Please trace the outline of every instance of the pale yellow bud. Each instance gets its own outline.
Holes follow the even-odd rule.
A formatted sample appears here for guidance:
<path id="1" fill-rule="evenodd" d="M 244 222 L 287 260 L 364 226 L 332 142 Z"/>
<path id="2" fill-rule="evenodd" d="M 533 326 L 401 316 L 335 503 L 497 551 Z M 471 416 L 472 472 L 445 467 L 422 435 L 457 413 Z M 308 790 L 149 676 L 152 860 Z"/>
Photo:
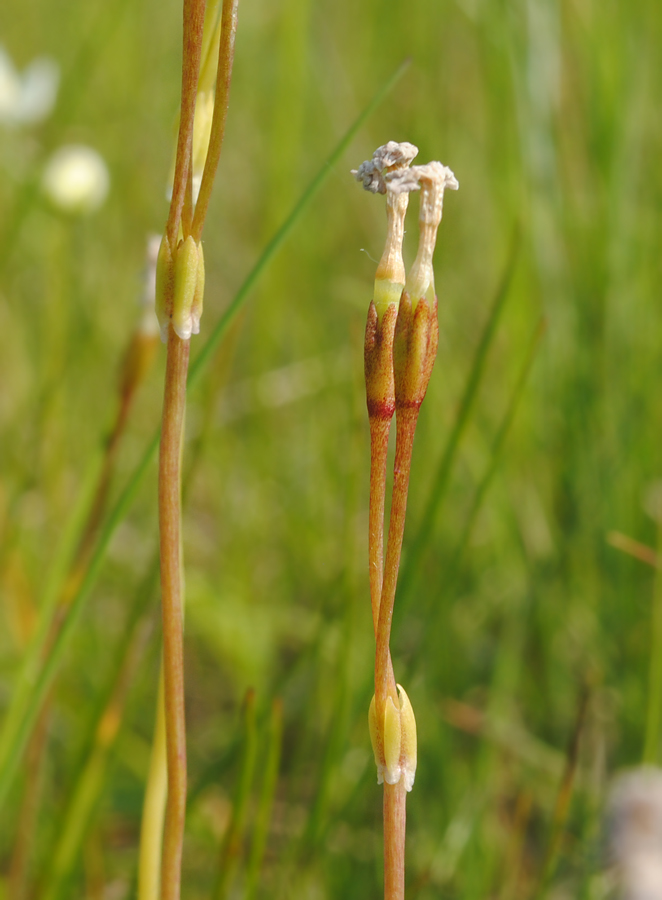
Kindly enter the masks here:
<path id="1" fill-rule="evenodd" d="M 198 274 L 200 270 L 200 259 L 199 248 L 191 235 L 178 244 L 175 265 L 175 271 L 174 292 L 172 310 L 172 327 L 181 340 L 188 340 L 194 332 L 194 326 L 193 307 L 198 287 Z M 199 332 L 199 315 L 195 326 Z M 202 285 L 204 284 L 204 269 L 202 269 Z M 201 306 L 201 298 L 198 298 L 198 310 Z"/>
<path id="2" fill-rule="evenodd" d="M 372 700 L 369 712 L 369 726 L 372 746 L 378 773 L 378 783 L 387 783 L 393 785 L 399 783 L 401 778 L 407 791 L 411 791 L 414 783 L 417 761 L 417 739 L 415 718 L 409 698 L 401 685 L 397 685 L 399 697 L 399 710 L 389 695 L 385 704 L 383 722 L 379 721 L 375 696 Z"/>
<path id="3" fill-rule="evenodd" d="M 202 245 L 202 241 L 197 245 L 198 253 L 198 267 L 195 292 L 191 308 L 191 322 L 192 334 L 199 334 L 200 328 L 200 321 L 203 310 L 204 289 L 205 281 L 205 272 L 204 255 Z"/>
<path id="4" fill-rule="evenodd" d="M 155 310 L 159 324 L 162 342 L 167 343 L 168 327 L 172 312 L 172 308 L 174 288 L 174 265 L 172 253 L 167 235 L 164 234 L 158 252 L 156 266 L 155 295 Z"/>

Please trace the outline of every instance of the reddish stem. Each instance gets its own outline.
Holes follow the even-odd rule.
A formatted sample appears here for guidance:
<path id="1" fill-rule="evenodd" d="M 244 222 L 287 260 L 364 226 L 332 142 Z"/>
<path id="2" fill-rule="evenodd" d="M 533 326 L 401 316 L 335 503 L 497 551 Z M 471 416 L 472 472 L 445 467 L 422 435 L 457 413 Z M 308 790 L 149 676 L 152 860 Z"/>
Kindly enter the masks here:
<path id="1" fill-rule="evenodd" d="M 192 234 L 197 243 L 200 240 L 223 143 L 229 103 L 229 96 L 234 58 L 238 0 L 223 0 L 220 43 L 216 90 L 209 145 L 192 226 Z"/>
<path id="2" fill-rule="evenodd" d="M 378 711 L 382 716 L 387 697 L 391 695 L 397 709 L 399 702 L 394 684 L 389 676 L 391 670 L 389 645 L 393 611 L 404 531 L 410 470 L 415 429 L 418 416 L 418 408 L 409 407 L 397 410 L 396 445 L 392 499 L 384 576 L 378 622 L 375 673 L 375 691 Z"/>
<path id="3" fill-rule="evenodd" d="M 175 248 L 184 202 L 192 149 L 193 129 L 201 53 L 206 0 L 184 0 L 183 15 L 183 51 L 181 108 L 172 197 L 166 229 L 167 236 L 171 247 Z"/>
<path id="4" fill-rule="evenodd" d="M 183 617 L 180 522 L 181 518 L 181 455 L 186 393 L 186 380 L 189 358 L 189 341 L 182 341 L 170 326 L 168 339 L 159 472 L 159 509 L 163 636 L 163 652 L 168 788 L 162 863 L 161 900 L 179 900 L 187 786 L 183 648 Z"/>
<path id="5" fill-rule="evenodd" d="M 384 900 L 404 900 L 405 892 L 405 845 L 406 823 L 406 790 L 402 778 L 396 785 L 384 784 L 383 816 L 384 820 Z"/>

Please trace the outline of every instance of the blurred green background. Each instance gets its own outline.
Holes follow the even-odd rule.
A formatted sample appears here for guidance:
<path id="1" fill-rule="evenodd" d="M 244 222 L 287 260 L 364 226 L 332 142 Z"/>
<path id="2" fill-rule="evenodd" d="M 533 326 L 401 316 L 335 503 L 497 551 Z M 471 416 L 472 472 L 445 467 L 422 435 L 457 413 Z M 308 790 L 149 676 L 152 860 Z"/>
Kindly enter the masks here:
<path id="1" fill-rule="evenodd" d="M 366 731 L 374 652 L 367 577 L 368 433 L 362 382 L 363 327 L 385 229 L 384 200 L 361 191 L 348 172 L 389 139 L 415 142 L 422 162 L 437 158 L 454 170 L 461 190 L 447 195 L 436 257 L 441 346 L 416 435 L 401 593 L 395 603 L 394 666 L 416 709 L 419 737 L 418 779 L 408 802 L 408 898 L 604 897 L 599 819 L 609 778 L 618 767 L 640 763 L 648 728 L 648 761 L 657 760 L 661 639 L 654 641 L 654 569 L 608 543 L 613 531 L 655 548 L 660 508 L 660 212 L 662 200 L 659 50 L 662 16 L 651 0 L 418 0 L 414 3 L 242 0 L 226 141 L 205 235 L 207 286 L 202 335 L 192 340 L 192 359 L 272 236 L 357 115 L 406 56 L 411 66 L 360 131 L 255 287 L 189 401 L 185 458 L 186 663 L 191 800 L 185 851 L 184 897 L 210 897 L 246 751 L 242 709 L 247 688 L 255 688 L 256 764 L 228 897 L 377 898 L 381 889 L 381 801 Z M 177 2 L 4 2 L 0 8 L 0 40 L 19 71 L 43 54 L 59 63 L 61 80 L 54 112 L 38 124 L 0 123 L 0 705 L 7 709 L 61 538 L 116 413 L 118 368 L 139 316 L 147 237 L 163 229 L 180 78 L 181 11 Z M 141 809 L 152 735 L 159 660 L 158 593 L 150 576 L 156 545 L 156 468 L 153 464 L 113 540 L 54 687 L 29 841 L 28 896 L 45 897 L 58 835 L 92 739 L 90 730 L 114 680 L 137 603 L 145 609 L 117 736 L 103 761 L 98 792 L 61 897 L 132 897 Z M 51 152 L 74 142 L 99 151 L 111 172 L 108 199 L 91 215 L 67 215 L 45 200 L 39 181 Z M 119 452 L 109 500 L 116 499 L 159 422 L 164 357 L 162 346 L 136 401 Z M 262 866 L 247 879 L 260 830 L 260 796 L 269 748 L 269 712 L 276 697 L 283 701 L 282 755 Z M 0 873 L 10 873 L 25 788 L 35 778 L 28 761 L 14 780 L 0 817 Z M 415 198 L 410 209 L 407 262 L 415 255 Z"/>

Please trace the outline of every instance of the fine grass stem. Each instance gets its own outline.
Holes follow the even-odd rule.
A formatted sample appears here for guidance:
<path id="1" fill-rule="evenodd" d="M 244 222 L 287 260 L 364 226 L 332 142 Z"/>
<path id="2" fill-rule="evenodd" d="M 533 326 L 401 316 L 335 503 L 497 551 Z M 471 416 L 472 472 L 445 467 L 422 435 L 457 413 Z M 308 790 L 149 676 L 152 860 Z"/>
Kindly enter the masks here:
<path id="1" fill-rule="evenodd" d="M 649 666 L 649 676 L 644 737 L 643 762 L 647 765 L 657 765 L 659 761 L 662 718 L 662 574 L 660 568 L 656 567 L 653 590 L 651 633 L 651 646 Z M 658 528 L 658 543 L 657 560 L 662 552 L 662 524 Z"/>
<path id="2" fill-rule="evenodd" d="M 253 900 L 257 891 L 271 821 L 271 817 L 277 784 L 281 757 L 283 728 L 283 704 L 277 697 L 272 704 L 268 730 L 268 742 L 261 787 L 252 838 L 252 843 L 247 868 L 245 900 Z"/>
<path id="3" fill-rule="evenodd" d="M 240 859 L 245 834 L 249 802 L 254 776 L 257 751 L 257 736 L 255 691 L 250 688 L 246 695 L 244 706 L 244 743 L 240 769 L 230 822 L 222 843 L 217 877 L 212 896 L 214 900 L 225 900 L 231 889 Z"/>
<path id="4" fill-rule="evenodd" d="M 510 251 L 486 321 L 473 357 L 455 420 L 427 495 L 428 499 L 418 528 L 405 553 L 399 579 L 400 615 L 404 611 L 409 599 L 424 552 L 432 534 L 437 516 L 444 499 L 461 440 L 472 413 L 477 395 L 483 376 L 488 353 L 496 333 L 503 309 L 509 296 L 519 253 L 520 241 L 519 226 L 515 226 L 511 242 Z"/>

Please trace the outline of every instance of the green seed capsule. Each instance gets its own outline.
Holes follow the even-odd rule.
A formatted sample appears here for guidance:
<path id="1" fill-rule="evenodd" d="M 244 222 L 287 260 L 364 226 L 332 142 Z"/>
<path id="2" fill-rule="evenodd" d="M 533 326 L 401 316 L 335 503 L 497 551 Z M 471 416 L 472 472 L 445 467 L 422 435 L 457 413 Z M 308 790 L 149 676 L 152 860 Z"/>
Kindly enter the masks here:
<path id="1" fill-rule="evenodd" d="M 162 342 L 167 343 L 168 327 L 172 311 L 175 275 L 171 248 L 166 234 L 163 235 L 158 253 L 156 267 L 155 310 L 158 319 Z"/>
<path id="2" fill-rule="evenodd" d="M 193 332 L 192 309 L 195 296 L 198 277 L 199 260 L 198 247 L 193 237 L 189 236 L 186 240 L 180 242 L 178 246 L 175 264 L 175 280 L 172 313 L 172 327 L 181 340 L 188 340 Z"/>

